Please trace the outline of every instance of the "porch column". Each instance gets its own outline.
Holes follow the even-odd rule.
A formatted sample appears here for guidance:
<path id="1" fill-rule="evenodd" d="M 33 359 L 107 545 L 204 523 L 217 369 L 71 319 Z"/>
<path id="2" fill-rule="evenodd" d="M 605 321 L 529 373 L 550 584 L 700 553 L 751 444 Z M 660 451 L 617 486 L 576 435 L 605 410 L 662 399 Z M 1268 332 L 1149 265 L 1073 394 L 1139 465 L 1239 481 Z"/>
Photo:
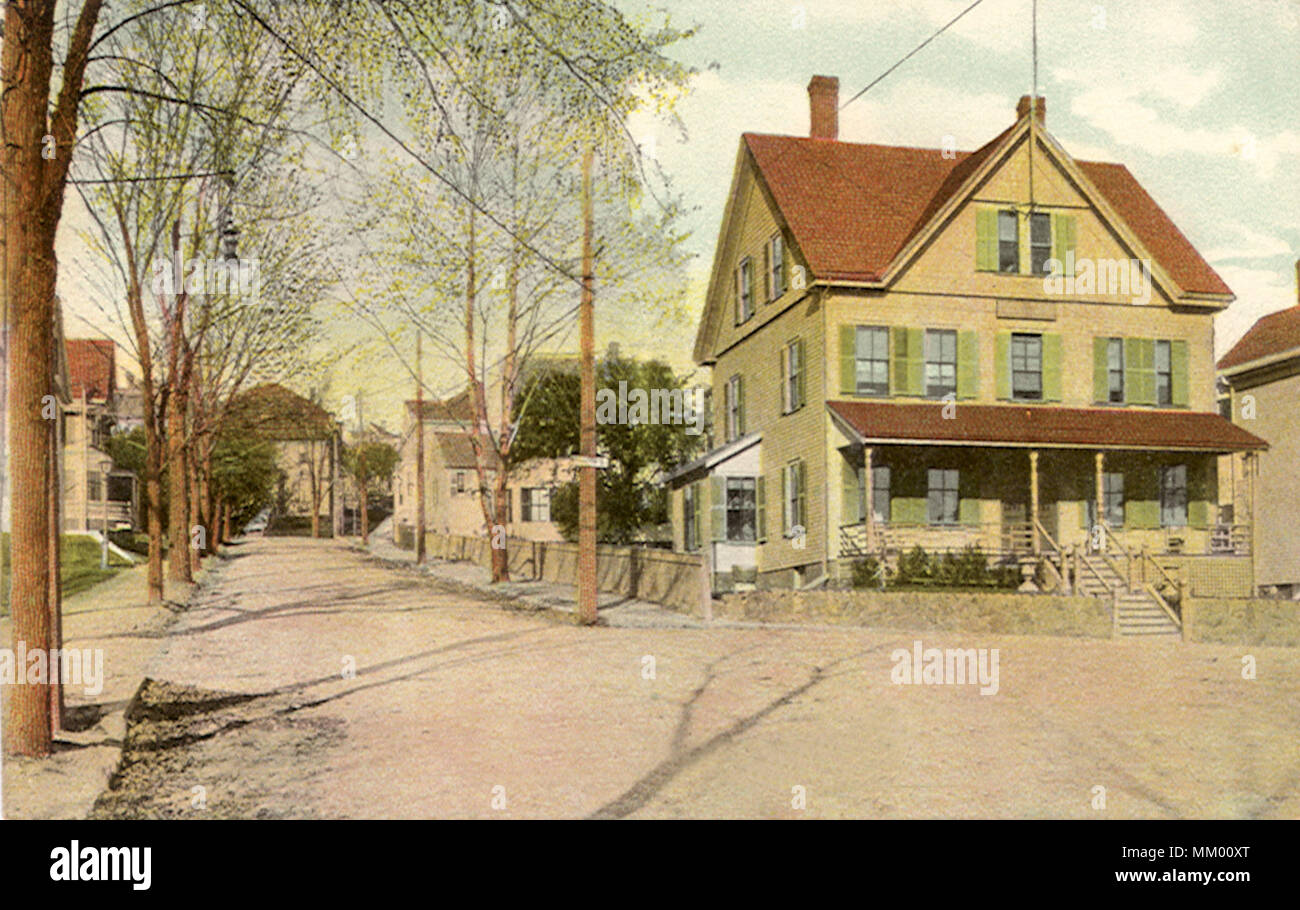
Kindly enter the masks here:
<path id="1" fill-rule="evenodd" d="M 872 506 L 873 498 L 873 449 L 865 446 L 863 452 L 864 474 L 864 515 L 866 538 L 866 543 L 868 550 L 874 550 L 874 519 Z"/>
<path id="2" fill-rule="evenodd" d="M 1101 524 L 1105 519 L 1104 506 L 1104 481 L 1105 459 L 1104 452 L 1098 451 L 1095 455 L 1095 496 L 1097 523 Z M 1104 536 L 1100 542 L 1104 549 Z"/>
<path id="3" fill-rule="evenodd" d="M 1030 527 L 1032 546 L 1032 552 L 1036 555 L 1042 551 L 1037 527 L 1037 518 L 1039 511 L 1038 452 L 1032 449 L 1029 453 L 1030 465 Z"/>

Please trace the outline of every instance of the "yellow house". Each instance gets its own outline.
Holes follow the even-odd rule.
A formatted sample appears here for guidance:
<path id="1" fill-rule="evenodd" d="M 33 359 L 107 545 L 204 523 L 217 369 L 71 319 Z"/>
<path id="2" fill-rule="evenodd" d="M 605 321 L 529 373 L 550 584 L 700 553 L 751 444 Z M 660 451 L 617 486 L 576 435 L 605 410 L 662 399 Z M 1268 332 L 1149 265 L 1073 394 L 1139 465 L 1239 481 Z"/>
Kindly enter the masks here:
<path id="1" fill-rule="evenodd" d="M 1236 520 L 1253 513 L 1255 520 L 1255 583 L 1263 593 L 1300 600 L 1300 538 L 1293 523 L 1300 512 L 1300 487 L 1295 470 L 1300 460 L 1300 301 L 1297 305 L 1261 318 L 1218 362 L 1219 375 L 1226 394 L 1222 397 L 1223 412 L 1237 424 L 1259 434 L 1271 444 L 1268 452 L 1258 456 L 1236 456 L 1221 460 L 1221 488 Z M 1300 290 L 1300 261 L 1296 263 L 1297 285 Z"/>
<path id="2" fill-rule="evenodd" d="M 1123 165 L 1076 161 L 1046 132 L 1044 99 L 1021 98 L 1013 125 L 974 152 L 848 143 L 837 137 L 838 80 L 818 75 L 809 85 L 811 136 L 742 135 L 694 350 L 695 362 L 712 367 L 716 450 L 670 475 L 676 549 L 707 552 L 724 588 L 738 584 L 805 587 L 844 580 L 853 561 L 871 553 L 889 560 L 917 544 L 933 552 L 977 545 L 992 558 L 1019 561 L 1052 587 L 1108 594 L 1126 574 L 1133 591 L 1164 571 L 1155 556 L 1193 557 L 1223 549 L 1217 529 L 1217 456 L 1265 448 L 1265 443 L 1215 412 L 1213 317 L 1234 299 L 1229 289 Z"/>

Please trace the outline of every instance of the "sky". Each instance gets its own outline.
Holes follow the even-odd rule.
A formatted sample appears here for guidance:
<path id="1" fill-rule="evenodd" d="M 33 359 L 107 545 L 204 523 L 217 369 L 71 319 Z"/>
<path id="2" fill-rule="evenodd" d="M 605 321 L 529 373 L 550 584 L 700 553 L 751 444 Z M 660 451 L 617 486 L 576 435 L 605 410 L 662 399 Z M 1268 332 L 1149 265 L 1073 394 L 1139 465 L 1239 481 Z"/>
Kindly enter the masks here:
<path id="1" fill-rule="evenodd" d="M 1038 15 L 1038 89 L 1047 99 L 1047 130 L 1076 158 L 1124 163 L 1234 291 L 1238 300 L 1216 318 L 1216 356 L 1223 353 L 1262 315 L 1297 303 L 1295 264 L 1300 250 L 1300 0 L 1162 0 L 1101 3 L 1079 0 L 1040 0 Z M 687 305 L 681 314 L 611 313 L 596 309 L 598 349 L 614 340 L 626 352 L 666 359 L 681 371 L 690 370 L 692 344 L 741 133 L 748 131 L 807 135 L 807 83 L 813 74 L 839 76 L 842 104 L 971 4 L 971 0 L 671 0 L 612 0 L 628 17 L 654 22 L 666 11 L 677 26 L 698 29 L 670 53 L 698 70 L 678 108 L 684 130 L 641 116 L 629 125 L 645 151 L 651 152 L 691 208 Z M 959 149 L 976 149 L 1012 123 L 1017 99 L 1030 91 L 1032 79 L 1031 0 L 985 0 L 840 113 L 840 139 L 935 148 L 952 135 Z M 336 387 L 366 390 L 368 413 L 396 428 L 405 390 L 399 365 L 369 355 L 339 364 Z M 85 321 L 73 317 L 69 334 L 94 334 Z M 572 332 L 557 340 L 577 350 Z"/>

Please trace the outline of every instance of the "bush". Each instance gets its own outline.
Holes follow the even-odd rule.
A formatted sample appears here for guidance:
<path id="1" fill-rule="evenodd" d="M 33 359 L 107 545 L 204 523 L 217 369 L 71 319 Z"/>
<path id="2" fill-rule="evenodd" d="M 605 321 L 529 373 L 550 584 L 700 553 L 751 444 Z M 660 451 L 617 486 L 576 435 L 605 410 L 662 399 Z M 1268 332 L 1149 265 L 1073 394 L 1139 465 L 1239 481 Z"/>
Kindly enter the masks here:
<path id="1" fill-rule="evenodd" d="M 874 556 L 869 556 L 865 558 L 854 560 L 852 564 L 851 585 L 855 588 L 875 588 L 884 587 L 887 580 L 886 570 L 882 562 Z"/>
<path id="2" fill-rule="evenodd" d="M 939 587 L 969 587 L 1014 588 L 1019 584 L 1020 576 L 1016 566 L 990 566 L 987 557 L 977 545 L 969 545 L 957 552 L 950 551 L 940 554 L 929 554 L 918 545 L 899 556 L 897 571 L 887 577 L 887 584 Z M 868 587 L 879 584 L 879 562 L 873 557 L 854 562 L 853 583 L 855 587 Z M 859 578 L 871 578 L 875 580 L 863 583 Z"/>

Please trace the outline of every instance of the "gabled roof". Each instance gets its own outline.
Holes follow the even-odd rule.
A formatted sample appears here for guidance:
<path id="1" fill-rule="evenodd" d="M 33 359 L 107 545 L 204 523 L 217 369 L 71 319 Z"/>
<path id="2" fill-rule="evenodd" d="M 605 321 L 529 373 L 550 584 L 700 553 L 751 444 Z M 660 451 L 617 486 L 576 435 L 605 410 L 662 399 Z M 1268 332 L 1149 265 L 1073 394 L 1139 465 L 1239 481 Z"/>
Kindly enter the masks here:
<path id="1" fill-rule="evenodd" d="M 321 406 L 276 383 L 268 383 L 251 388 L 235 397 L 231 402 L 228 417 L 233 425 L 264 440 L 283 442 L 328 439 L 334 434 L 335 419 Z"/>
<path id="2" fill-rule="evenodd" d="M 423 401 L 422 418 L 426 421 L 440 421 L 472 424 L 474 420 L 474 406 L 470 390 L 467 389 L 449 399 L 427 399 Z M 415 400 L 407 400 L 405 404 L 408 415 L 414 419 L 420 403 Z"/>
<path id="3" fill-rule="evenodd" d="M 1019 122 L 974 152 L 956 152 L 946 159 L 940 149 L 889 146 L 787 136 L 745 133 L 742 140 L 816 279 L 878 281 L 909 242 L 957 194 L 983 163 L 1019 128 Z M 1078 161 L 1074 162 L 1160 265 L 1185 293 L 1228 295 L 1232 292 L 1125 167 L 1119 164 Z"/>
<path id="4" fill-rule="evenodd" d="M 88 400 L 107 401 L 115 390 L 115 344 L 109 339 L 67 339 L 65 343 L 71 394 L 75 400 L 85 395 Z"/>
<path id="5" fill-rule="evenodd" d="M 1300 304 L 1265 316 L 1259 319 L 1235 345 L 1217 363 L 1219 370 L 1227 370 L 1245 364 L 1294 350 L 1300 355 Z"/>
<path id="6" fill-rule="evenodd" d="M 439 448 L 444 466 L 449 468 L 464 469 L 472 469 L 477 466 L 472 442 L 468 433 L 444 433 L 440 432 L 434 434 L 435 441 Z M 494 449 L 487 440 L 483 440 L 483 450 L 485 467 L 490 470 L 496 470 L 499 466 L 499 460 Z"/>
<path id="7" fill-rule="evenodd" d="M 904 403 L 853 401 L 829 401 L 826 406 L 842 426 L 851 429 L 859 441 L 1012 447 L 1039 447 L 1161 451 L 1176 450 L 1224 453 L 1267 449 L 1267 443 L 1215 413 L 1174 410 L 1142 410 L 1119 408 L 1072 408 L 1029 406 L 957 404 L 955 417 L 946 419 L 944 403 Z"/>

